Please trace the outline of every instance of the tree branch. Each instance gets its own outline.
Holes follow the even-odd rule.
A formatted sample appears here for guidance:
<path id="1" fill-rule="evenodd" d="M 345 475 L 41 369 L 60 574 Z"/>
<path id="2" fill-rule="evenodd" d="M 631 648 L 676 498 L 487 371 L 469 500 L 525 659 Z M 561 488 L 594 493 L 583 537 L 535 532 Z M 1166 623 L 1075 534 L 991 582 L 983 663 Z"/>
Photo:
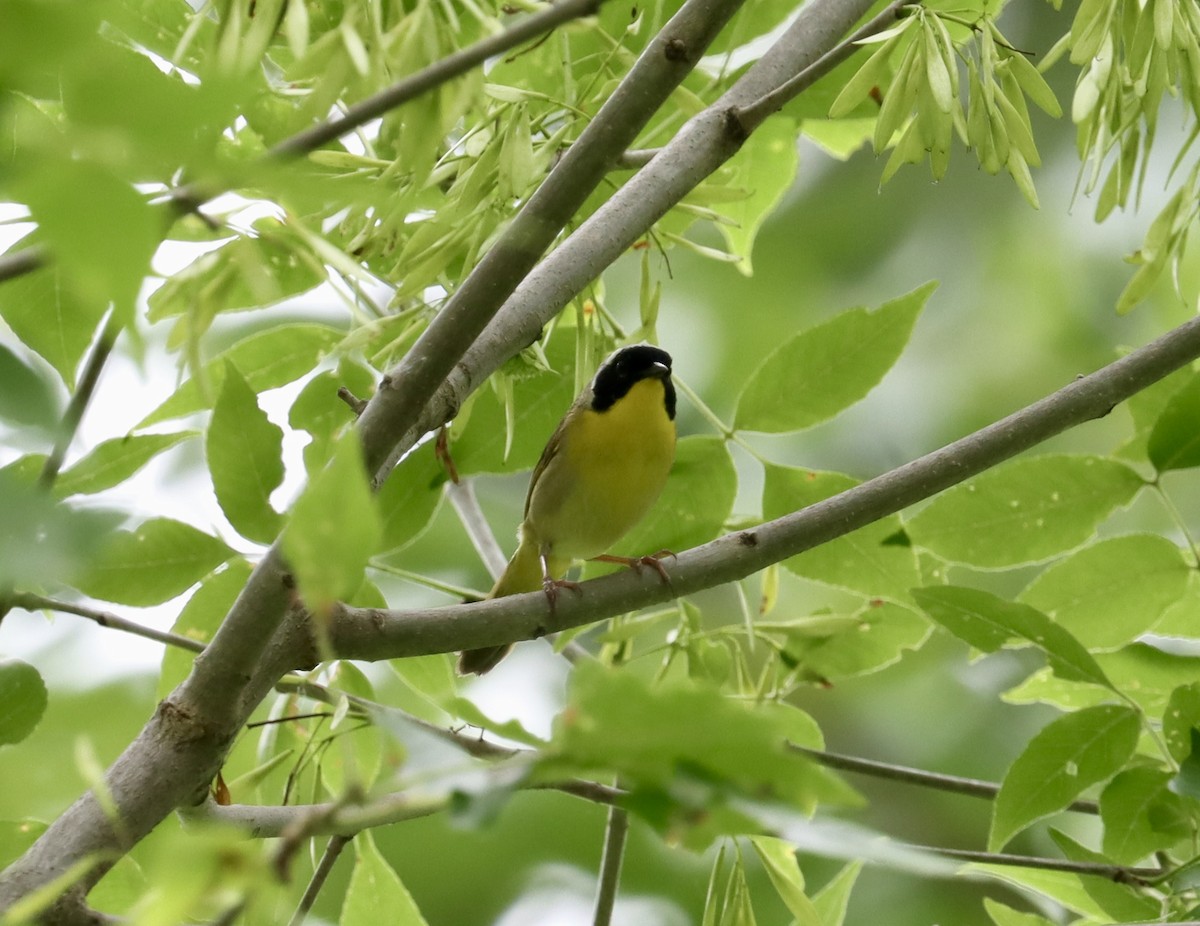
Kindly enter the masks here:
<path id="1" fill-rule="evenodd" d="M 1145 883 L 1161 876 L 1163 872 L 1157 868 L 1128 867 L 1099 863 L 969 850 L 963 850 L 904 843 L 906 848 L 976 863 L 1030 868 L 1104 877 L 1120 883 Z"/>
<path id="2" fill-rule="evenodd" d="M 343 835 L 332 835 L 330 839 L 288 926 L 300 926 L 310 911 L 342 851 L 351 838 Z"/>
<path id="3" fill-rule="evenodd" d="M 1200 356 L 1200 316 L 1096 372 L 1080 378 L 1030 406 L 938 450 L 798 512 L 723 537 L 683 553 L 669 563 L 670 586 L 654 576 L 625 571 L 585 582 L 582 595 L 560 596 L 553 611 L 541 591 L 438 609 L 396 611 L 342 607 L 332 622 L 331 641 L 338 656 L 371 660 L 436 653 L 503 644 L 540 637 L 744 578 L 768 566 L 846 534 L 932 496 L 1081 423 L 1104 416 L 1125 399 Z M 311 652 L 297 655 L 310 660 Z"/>
<path id="4" fill-rule="evenodd" d="M 701 55 L 744 0 L 688 0 L 647 46 L 621 83 L 493 245 L 446 302 L 398 366 L 387 374 L 359 421 L 367 466 L 379 486 L 401 454 L 413 444 L 409 439 L 432 396 L 455 368 L 463 369 L 465 354 L 504 302 L 510 296 L 661 105 L 694 68 Z M 542 323 L 537 323 L 523 342 L 513 342 L 510 354 L 534 340 Z M 434 428 L 451 419 L 458 408 L 444 407 Z"/>
<path id="5" fill-rule="evenodd" d="M 402 791 L 358 806 L 334 802 L 309 805 L 221 805 L 208 801 L 187 813 L 189 817 L 231 824 L 246 830 L 252 838 L 274 838 L 300 829 L 307 835 L 334 835 L 351 836 L 365 829 L 407 821 L 440 812 L 450 806 L 451 794 L 415 798 Z M 561 782 L 528 784 L 526 790 L 555 790 L 597 803 L 611 805 L 625 795 L 622 790 L 596 782 L 583 780 L 570 780 Z"/>
<path id="6" fill-rule="evenodd" d="M 622 864 L 629 824 L 628 811 L 617 805 L 609 806 L 607 820 L 595 909 L 592 926 L 610 926 L 619 884 Z"/>
<path id="7" fill-rule="evenodd" d="M 501 54 L 528 40 L 542 35 L 571 20 L 592 15 L 605 0 L 557 0 L 543 10 L 522 19 L 505 30 L 435 62 L 421 71 L 403 79 L 390 87 L 349 107 L 341 117 L 314 126 L 279 143 L 268 152 L 268 157 L 287 157 L 305 154 L 341 137 L 390 111 L 483 64 L 487 59 Z"/>
<path id="8" fill-rule="evenodd" d="M 938 773 L 851 756 L 812 749 L 789 742 L 788 748 L 826 767 L 915 785 L 945 792 L 957 793 L 993 800 L 999 792 L 1000 785 L 993 782 Z M 1076 800 L 1067 805 L 1066 809 L 1082 813 L 1099 814 L 1098 802 L 1090 800 Z"/>
<path id="9" fill-rule="evenodd" d="M 606 0 L 558 0 L 543 10 L 520 20 L 512 26 L 434 63 L 351 107 L 341 116 L 317 124 L 278 143 L 263 156 L 263 161 L 300 156 L 311 152 L 328 142 L 346 135 L 370 121 L 424 94 L 482 64 L 489 58 L 509 50 L 570 20 L 590 15 Z M 51 258 L 44 246 L 33 246 L 0 256 L 0 283 L 27 274 L 47 265 Z M 194 211 L 221 191 L 189 184 L 172 191 L 168 201 L 181 212 Z"/>
<path id="10" fill-rule="evenodd" d="M 649 230 L 661 217 L 739 150 L 746 137 L 746 129 L 736 117 L 738 108 L 749 105 L 823 58 L 870 8 L 874 0 L 812 0 L 803 6 L 794 23 L 724 96 L 691 119 L 632 178 L 526 276 L 454 368 L 418 421 L 401 436 L 376 479 L 381 480 L 400 457 L 424 434 L 453 417 L 464 400 L 505 361 L 537 338 L 542 328 L 575 296 Z M 583 136 L 566 152 L 569 157 L 585 146 Z M 608 163 L 615 165 L 626 152 L 624 144 Z"/>
<path id="11" fill-rule="evenodd" d="M 80 616 L 96 623 L 100 626 L 117 630 L 197 653 L 202 652 L 205 647 L 203 643 L 175 633 L 163 631 L 142 625 L 107 611 L 96 609 L 70 602 L 65 602 L 31 593 L 18 592 L 13 594 L 9 602 L 14 607 L 29 611 L 48 610 Z"/>
<path id="12" fill-rule="evenodd" d="M 912 5 L 913 0 L 893 0 L 883 10 L 833 49 L 780 85 L 757 99 L 736 109 L 734 115 L 748 133 L 834 68 L 859 50 L 858 42 L 888 28 L 902 16 L 903 7 Z"/>

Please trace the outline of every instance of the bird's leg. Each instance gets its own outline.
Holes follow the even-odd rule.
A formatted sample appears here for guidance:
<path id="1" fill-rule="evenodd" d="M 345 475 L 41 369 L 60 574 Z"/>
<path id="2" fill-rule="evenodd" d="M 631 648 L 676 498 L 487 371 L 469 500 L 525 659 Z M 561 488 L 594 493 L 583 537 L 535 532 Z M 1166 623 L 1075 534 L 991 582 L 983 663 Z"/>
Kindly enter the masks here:
<path id="1" fill-rule="evenodd" d="M 581 587 L 579 583 L 565 579 L 557 579 L 553 577 L 550 571 L 546 554 L 542 552 L 539 556 L 543 574 L 543 588 L 552 612 L 555 610 L 559 588 L 569 588 L 578 594 L 582 593 Z"/>
<path id="2" fill-rule="evenodd" d="M 670 585 L 670 578 L 661 561 L 665 557 L 675 558 L 676 554 L 670 550 L 662 549 L 653 554 L 640 557 L 626 557 L 608 554 L 602 554 L 592 558 L 593 561 L 606 562 L 620 564 L 632 569 L 640 575 L 643 566 L 648 566 L 656 571 L 663 582 Z"/>

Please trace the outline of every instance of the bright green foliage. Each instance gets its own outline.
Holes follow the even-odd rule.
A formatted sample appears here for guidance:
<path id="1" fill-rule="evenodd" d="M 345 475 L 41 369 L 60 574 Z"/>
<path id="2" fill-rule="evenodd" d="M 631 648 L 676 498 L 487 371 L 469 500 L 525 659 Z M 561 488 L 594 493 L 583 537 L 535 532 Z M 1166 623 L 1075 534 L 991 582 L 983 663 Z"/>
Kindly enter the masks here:
<path id="1" fill-rule="evenodd" d="M 1070 632 L 1087 647 L 1094 649 L 1111 649 L 1133 640 L 1153 627 L 1168 606 L 1182 597 L 1191 571 L 1176 545 L 1157 535 L 1142 534 L 1126 536 L 1098 542 L 1058 562 L 1041 573 L 1021 594 L 1020 600 L 1041 610 Z"/>
<path id="2" fill-rule="evenodd" d="M 901 602 L 910 601 L 910 590 L 922 582 L 914 548 L 903 540 L 900 516 L 891 516 L 784 561 L 785 567 L 797 575 L 867 596 L 880 597 Z M 768 519 L 782 516 L 790 512 L 800 510 L 853 487 L 859 483 L 850 476 L 770 465 L 766 467 L 763 494 L 763 516 Z"/>
<path id="3" fill-rule="evenodd" d="M 401 926 L 425 926 L 426 922 L 399 876 L 378 851 L 368 830 L 355 837 L 355 864 L 342 908 L 340 923 L 344 926 L 368 926 L 379 922 L 381 915 L 386 915 L 388 922 Z"/>
<path id="4" fill-rule="evenodd" d="M 47 691 L 40 675 L 34 667 L 20 660 L 6 659 L 0 661 L 0 746 L 17 743 L 26 738 L 37 725 L 45 710 L 47 702 Z"/>
<path id="5" fill-rule="evenodd" d="M 29 425 L 48 430 L 52 428 L 58 416 L 57 397 L 49 384 L 12 351 L 0 345 L 0 420 L 19 425 Z"/>
<path id="6" fill-rule="evenodd" d="M 77 583 L 81 590 L 94 597 L 123 604 L 144 605 L 158 604 L 178 595 L 230 558 L 233 552 L 224 542 L 185 523 L 165 518 L 147 520 L 135 530 L 114 532 Z"/>
<path id="7" fill-rule="evenodd" d="M 1041 651 L 1058 677 L 1072 681 L 1079 681 L 1108 687 L 1109 683 L 1098 663 L 1076 639 L 1042 613 L 1026 605 L 1005 600 L 979 589 L 946 586 L 914 590 L 914 597 L 932 619 L 967 643 L 985 652 L 993 652 L 1015 638 Z"/>
<path id="8" fill-rule="evenodd" d="M 305 603 L 318 614 L 325 613 L 335 602 L 349 597 L 360 585 L 368 558 L 377 550 L 382 530 L 378 508 L 369 491 L 357 435 L 351 434 L 340 441 L 328 466 L 314 478 L 293 508 L 282 538 L 283 550 Z"/>
<path id="9" fill-rule="evenodd" d="M 1200 376 L 1194 376 L 1190 381 L 1171 396 L 1157 417 L 1150 432 L 1147 447 L 1147 456 L 1159 472 L 1190 468 L 1200 464 L 1200 429 L 1196 426 L 1200 413 Z"/>
<path id="10" fill-rule="evenodd" d="M 634 674 L 585 665 L 576 671 L 570 692 L 570 710 L 559 718 L 542 775 L 557 776 L 569 769 L 615 768 L 626 784 L 644 797 L 630 806 L 660 826 L 673 829 L 685 823 L 687 817 L 657 817 L 671 805 L 661 797 L 684 801 L 702 796 L 705 804 L 747 788 L 763 799 L 778 800 L 811 811 L 820 800 L 846 800 L 847 791 L 816 766 L 786 750 L 787 728 L 776 715 L 751 711 L 722 697 L 714 687 L 678 682 L 651 688 Z M 629 718 L 638 718 L 637 726 L 630 726 Z M 698 789 L 689 799 L 687 791 Z"/>
<path id="11" fill-rule="evenodd" d="M 780 897 L 798 924 L 802 926 L 823 926 L 819 912 L 805 893 L 804 879 L 796 860 L 794 847 L 782 840 L 771 837 L 760 836 L 751 838 L 751 842 Z"/>
<path id="12" fill-rule="evenodd" d="M 801 430 L 828 419 L 863 398 L 893 365 L 907 342 L 920 311 L 937 285 L 932 282 L 873 311 L 859 308 L 844 312 L 822 325 L 797 335 L 768 357 L 755 371 L 739 397 L 735 426 L 742 430 L 773 432 Z"/>
<path id="13" fill-rule="evenodd" d="M 256 396 L 233 364 L 227 361 L 222 387 L 215 403 L 205 442 L 206 457 L 217 499 L 230 522 L 243 537 L 263 543 L 271 543 L 283 520 L 270 504 L 270 495 L 282 482 L 284 469 L 281 457 L 283 431 L 269 420 L 258 404 Z"/>
<path id="14" fill-rule="evenodd" d="M 1109 778 L 1122 768 L 1135 748 L 1139 726 L 1138 715 L 1127 707 L 1115 705 L 1100 705 L 1062 716 L 1043 729 L 1028 745 L 1007 772 L 996 800 L 988 845 L 993 852 L 1001 849 L 1016 834 L 1036 820 L 1063 809 L 1089 786 Z"/>
<path id="15" fill-rule="evenodd" d="M 1189 810 L 1180 795 L 1169 789 L 1173 775 L 1168 770 L 1144 767 L 1132 767 L 1121 772 L 1105 787 L 1100 800 L 1101 817 L 1104 823 L 1103 854 L 1118 864 L 1136 864 L 1158 850 L 1169 848 L 1190 835 Z"/>
<path id="16" fill-rule="evenodd" d="M 947 560 L 989 570 L 1039 562 L 1083 544 L 1115 509 L 1129 503 L 1144 483 L 1129 467 L 1105 458 L 1082 456 L 1042 456 L 1011 461 L 943 493 L 906 523 L 906 530 L 914 543 Z"/>
<path id="17" fill-rule="evenodd" d="M 219 393 L 227 364 L 231 364 L 244 378 L 249 388 L 258 393 L 293 382 L 312 370 L 340 339 L 340 332 L 327 326 L 312 324 L 277 325 L 246 337 L 218 355 L 139 423 L 138 427 L 143 428 L 210 407 Z"/>
<path id="18" fill-rule="evenodd" d="M 195 431 L 168 433 L 131 434 L 101 442 L 93 450 L 62 473 L 54 485 L 55 494 L 62 497 L 78 494 L 93 494 L 119 485 L 134 475 L 158 455 L 197 435 Z"/>
<path id="19" fill-rule="evenodd" d="M 989 897 L 984 899 L 984 907 L 995 926 L 1051 926 L 1051 921 L 1035 913 L 1021 912 L 1016 910 Z"/>
<path id="20" fill-rule="evenodd" d="M 539 333 L 541 290 L 525 286 L 480 343 L 518 353 L 403 457 L 372 496 L 355 417 L 579 138 L 683 0 L 604 5 L 299 157 L 263 157 L 269 150 L 546 4 L 432 0 L 334 2 L 131 0 L 0 0 L 0 200 L 24 247 L 43 248 L 51 264 L 0 284 L 0 616 L 10 594 L 98 598 L 97 610 L 168 603 L 177 635 L 208 645 L 243 590 L 262 547 L 278 538 L 296 591 L 285 628 L 295 634 L 309 607 L 319 654 L 336 601 L 377 609 L 452 605 L 489 582 L 445 485 L 457 473 L 507 550 L 529 472 L 568 406 L 614 346 L 647 339 L 675 354 L 680 436 L 673 474 L 653 510 L 612 553 L 678 552 L 805 511 L 977 426 L 1158 331 L 1077 327 L 1082 305 L 1112 302 L 1095 267 L 982 198 L 953 213 L 954 226 L 919 240 L 926 204 L 958 197 L 965 174 L 1008 172 L 1030 204 L 1041 153 L 1062 153 L 1042 132 L 1061 106 L 1042 74 L 1058 60 L 1077 69 L 1072 118 L 1100 219 L 1162 183 L 1147 170 L 1163 102 L 1200 113 L 1200 13 L 1190 0 L 1082 0 L 1062 41 L 1002 17 L 1005 3 L 945 0 L 911 6 L 740 143 L 739 153 L 705 178 L 677 176 L 687 195 L 637 236 L 636 253 L 577 292 L 554 293 L 566 308 Z M 353 871 L 335 871 L 310 918 L 343 924 L 499 921 L 538 871 L 595 864 L 603 814 L 578 797 L 612 785 L 633 817 L 623 893 L 661 894 L 679 922 L 828 926 L 935 919 L 857 861 L 824 878 L 810 855 L 859 858 L 862 836 L 796 818 L 859 801 L 842 777 L 789 748 L 851 745 L 874 757 L 993 777 L 1016 754 L 993 809 L 993 849 L 1081 798 L 1099 800 L 1099 825 L 1041 839 L 1035 851 L 1087 863 L 1186 866 L 1200 825 L 1200 596 L 1191 495 L 1200 453 L 1200 377 L 1180 369 L 1087 432 L 1084 454 L 1031 452 L 728 585 L 525 645 L 483 682 L 456 677 L 453 653 L 389 660 L 386 672 L 336 658 L 294 669 L 213 764 L 234 803 L 290 808 L 329 801 L 348 814 L 387 806 L 423 818 L 355 836 Z M 268 851 L 245 833 L 168 820 L 114 867 L 87 902 L 134 923 L 289 922 L 325 840 L 296 827 Z M 83 783 L 110 807 L 103 767 L 196 665 L 192 649 L 166 648 L 155 684 L 128 684 L 138 722 L 74 712 L 26 661 L 0 659 L 0 779 L 22 782 L 20 814 L 53 817 Z M 972 867 L 971 873 L 1029 892 L 1045 917 L 983 900 L 996 926 L 1194 919 L 1194 884 L 1184 870 L 1151 885 L 1037 867 Z M 659 149 L 746 73 L 802 6 L 794 0 L 755 0 L 744 5 L 632 145 Z M 118 358 L 176 372 L 140 423 L 107 424 L 105 375 L 56 479 L 41 475 L 82 372 L 109 318 Z M 1200 168 L 1183 150 L 1119 308 L 1149 297 L 1167 268 L 1191 303 L 1195 271 L 1182 257 L 1197 216 Z M 843 160 L 871 139 L 883 179 L 927 157 L 936 184 L 825 194 L 832 170 L 811 147 L 796 186 L 802 134 Z M 998 332 L 994 381 L 928 366 L 985 354 L 957 327 L 1000 302 L 1020 339 Z M 981 824 L 872 788 L 887 830 L 906 803 L 931 831 L 982 841 Z M 217 510 L 162 518 L 155 493 L 207 485 L 239 542 L 213 535 Z M 637 174 L 622 160 L 563 228 L 559 245 Z M 971 287 L 914 285 L 943 251 L 970 265 Z M 0 865 L 17 858 L 44 826 L 0 822 Z M 1057 282 L 1024 330 L 1021 282 L 1042 275 Z M 1064 713 L 1026 743 L 1028 717 L 1048 704 Z M 541 673 L 552 652 L 578 658 L 580 646 L 595 657 Z M 955 138 L 972 150 L 972 163 L 950 170 Z M 69 653 L 33 651 L 59 674 Z M 328 807 L 296 818 L 323 828 Z M 858 900 L 887 893 L 884 914 Z M 991 698 L 1003 719 L 972 713 Z M 582 580 L 611 568 L 585 563 Z"/>

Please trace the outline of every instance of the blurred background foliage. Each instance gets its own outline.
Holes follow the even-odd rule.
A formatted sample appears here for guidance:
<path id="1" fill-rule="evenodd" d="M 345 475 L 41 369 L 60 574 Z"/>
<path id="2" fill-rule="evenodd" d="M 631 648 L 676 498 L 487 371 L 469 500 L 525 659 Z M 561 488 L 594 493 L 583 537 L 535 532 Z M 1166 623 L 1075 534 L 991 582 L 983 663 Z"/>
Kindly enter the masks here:
<path id="1" fill-rule="evenodd" d="M 278 68 L 313 91 L 296 107 L 261 75 L 251 41 L 223 44 L 207 20 L 191 33 L 181 7 L 113 3 L 40 47 L 0 50 L 8 124 L 46 163 L 11 163 L 6 189 L 32 208 L 62 256 L 71 294 L 64 306 L 96 326 L 108 299 L 129 316 L 140 303 L 127 271 L 148 261 L 160 218 L 122 183 L 165 182 L 182 145 L 194 179 L 257 189 L 290 202 L 288 221 L 259 216 L 218 266 L 201 260 L 148 294 L 148 324 L 108 369 L 81 443 L 89 447 L 156 418 L 167 422 L 206 407 L 228 382 L 216 357 L 230 345 L 270 418 L 312 435 L 298 466 L 296 434 L 280 437 L 290 464 L 270 494 L 278 509 L 329 456 L 346 417 L 329 397 L 255 377 L 247 335 L 304 325 L 301 367 L 325 356 L 346 316 L 381 298 L 392 311 L 359 327 L 355 350 L 317 375 L 366 396 L 374 379 L 360 358 L 382 367 L 406 348 L 428 317 L 430 288 L 461 277 L 576 128 L 545 100 L 505 91 L 501 84 L 542 79 L 561 51 L 605 66 L 576 72 L 573 105 L 594 112 L 650 31 L 597 54 L 597 34 L 579 27 L 522 56 L 442 89 L 436 106 L 416 103 L 353 151 L 324 151 L 312 161 L 340 173 L 315 180 L 290 168 L 265 177 L 249 158 L 325 113 L 338 95 L 354 96 L 446 54 L 445 35 L 417 17 L 371 24 L 394 32 L 382 75 L 377 50 L 320 21 L 334 5 L 309 4 L 303 28 L 291 2 L 274 53 Z M 784 341 L 856 305 L 878 306 L 931 280 L 939 281 L 900 360 L 863 402 L 802 433 L 744 436 L 749 447 L 774 463 L 870 478 L 1015 410 L 1189 317 L 1197 286 L 1194 260 L 1179 263 L 1179 291 L 1161 280 L 1136 313 L 1114 311 L 1131 273 L 1118 257 L 1133 252 L 1173 191 L 1160 181 L 1182 136 L 1183 105 L 1167 101 L 1139 211 L 1118 211 L 1097 226 L 1091 200 L 1077 195 L 1076 132 L 1069 120 L 1031 113 L 1044 166 L 1033 173 L 1041 208 L 1034 211 L 1011 183 L 956 155 L 935 183 L 924 166 L 903 169 L 881 186 L 882 162 L 865 143 L 831 155 L 828 125 L 801 136 L 793 183 L 789 119 L 822 119 L 851 68 L 797 100 L 755 140 L 782 196 L 753 241 L 676 211 L 654 241 L 621 259 L 574 309 L 577 319 L 598 306 L 630 333 L 644 321 L 647 281 L 662 287 L 656 334 L 676 359 L 675 374 L 727 423 L 751 370 Z M 574 923 L 588 920 L 604 828 L 604 809 L 552 792 L 517 792 L 500 807 L 485 803 L 376 830 L 375 841 L 430 923 Z M 978 657 L 940 630 L 880 672 L 813 680 L 788 698 L 815 718 L 830 750 L 997 781 L 1054 710 L 1001 697 L 1040 664 L 1025 650 Z M 0 645 L 38 667 L 51 689 L 45 715 L 28 740 L 0 751 L 0 819 L 52 819 L 121 751 L 190 662 L 155 648 L 67 618 L 14 612 L 5 619 Z M 480 392 L 452 433 L 455 462 L 474 479 L 483 508 L 507 552 L 520 514 L 527 469 L 596 356 L 562 332 L 545 349 L 557 379 L 522 368 Z M 428 446 L 407 460 L 380 505 L 388 547 L 371 576 L 392 606 L 448 603 L 491 584 L 452 507 L 438 500 L 442 471 Z M 27 62 L 53 63 L 73 54 L 140 93 L 122 130 L 131 150 L 89 136 L 102 167 L 73 165 L 50 126 L 62 114 L 30 102 L 44 91 Z M 635 816 L 616 919 L 619 923 L 699 923 L 714 854 L 674 846 Z M 1025 909 L 1028 902 L 995 882 L 915 873 L 883 864 L 861 872 L 846 923 L 980 923 L 982 894 Z M 916 844 L 981 847 L 991 818 L 987 802 L 854 777 L 865 804 L 835 814 Z M 80 511 L 180 517 L 246 550 L 209 483 L 199 442 L 184 438 L 127 485 Z M 464 693 L 495 722 L 515 719 L 541 737 L 564 702 L 565 668 L 544 643 L 530 643 Z M 8 378 L 31 396 L 6 417 L 4 464 L 29 466 L 64 399 L 62 387 L 30 384 L 19 369 Z M 440 683 L 448 664 L 436 656 L 334 681 L 420 715 L 428 706 L 414 690 Z M 146 100 L 145 60 L 89 41 L 101 15 L 149 50 L 208 73 L 201 89 L 174 87 Z M 746 581 L 739 594 L 754 604 L 778 580 L 777 614 L 795 616 L 848 608 L 851 596 L 785 572 Z M 11 330 L 69 381 L 90 335 L 58 349 L 42 343 L 22 309 L 46 295 L 32 277 L 0 290 Z M 1039 57 L 1067 27 L 1067 15 L 1039 2 L 1011 4 L 1001 20 L 1010 43 Z M 278 764 L 249 784 L 263 799 L 314 798 L 348 780 L 332 746 L 317 780 Z M 271 756 L 307 746 L 314 731 L 296 723 L 247 732 L 223 774 L 232 783 Z M 369 729 L 354 734 L 354 763 L 437 769 L 436 749 Z M 207 640 L 245 574 L 236 562 L 194 596 L 176 629 Z M 140 893 L 181 829 L 169 821 L 104 883 L 115 899 Z M 483 91 L 502 137 L 483 127 L 468 160 L 439 159 L 435 142 Z M 729 447 L 737 481 L 719 480 L 736 524 L 760 516 L 763 472 L 744 447 Z M 1109 453 L 1133 434 L 1127 409 L 1053 439 L 1045 450 Z M 725 80 L 695 74 L 642 141 L 658 145 Z M 759 922 L 787 922 L 788 913 L 755 854 L 745 848 L 746 873 Z M 1105 533 L 1175 530 L 1146 493 L 1104 525 Z M 799 861 L 812 891 L 834 878 L 844 863 L 815 830 Z M 697 595 L 705 628 L 742 624 L 742 601 L 732 587 Z M 950 565 L 946 577 L 1015 596 L 1036 570 L 981 573 Z M 73 120 L 111 129 L 114 103 L 84 88 L 68 97 Z M 457 205 L 426 224 L 409 221 L 431 176 L 441 192 L 462 185 Z M 336 921 L 351 872 L 344 859 L 315 910 Z M 1193 476 L 1169 482 L 1187 522 L 1200 514 Z M 1076 73 L 1062 60 L 1045 75 L 1063 104 L 1072 97 Z M 681 401 L 680 436 L 713 435 L 704 414 Z M 1018 836 L 1012 850 L 1054 855 L 1052 837 L 1037 829 Z M 182 604 L 120 611 L 165 628 Z M 314 859 L 300 852 L 285 894 L 299 893 Z M 214 139 L 239 105 L 246 119 L 211 158 Z M 189 374 L 209 397 L 175 393 L 173 409 L 157 406 Z M 166 140 L 159 131 L 180 104 L 194 121 Z M 85 560 L 108 520 L 80 525 Z M 746 165 L 735 160 L 712 185 L 744 183 Z M 112 195 L 90 212 L 72 206 L 98 186 Z M 188 219 L 173 226 L 176 239 L 213 237 Z M 601 19 L 617 35 L 626 5 L 608 4 Z M 274 529 L 261 518 L 234 524 L 245 538 Z M 356 260 L 400 286 L 391 292 L 355 269 Z M 194 255 L 157 255 L 164 277 Z M 340 288 L 309 292 L 332 265 Z M 334 225 L 320 225 L 330 199 L 345 203 Z M 263 710 L 274 717 L 295 706 L 283 697 Z M 231 49 L 214 65 L 195 48 Z M 505 452 L 509 389 L 516 427 Z M 163 359 L 169 348 L 184 358 L 178 374 Z M 480 34 L 467 16 L 458 42 Z M 735 210 L 710 191 L 705 207 Z M 271 314 L 233 312 L 276 302 Z M 1072 834 L 1095 840 L 1086 820 Z M 736 260 L 710 259 L 727 246 Z"/>

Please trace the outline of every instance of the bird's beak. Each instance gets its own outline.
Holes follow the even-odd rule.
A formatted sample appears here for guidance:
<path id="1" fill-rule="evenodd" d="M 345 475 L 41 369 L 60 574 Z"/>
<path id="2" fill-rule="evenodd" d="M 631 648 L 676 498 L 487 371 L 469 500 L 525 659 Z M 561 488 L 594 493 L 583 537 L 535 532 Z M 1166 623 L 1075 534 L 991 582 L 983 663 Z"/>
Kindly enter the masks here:
<path id="1" fill-rule="evenodd" d="M 671 374 L 671 369 L 665 364 L 656 361 L 652 365 L 653 375 L 659 378 L 668 378 Z"/>

